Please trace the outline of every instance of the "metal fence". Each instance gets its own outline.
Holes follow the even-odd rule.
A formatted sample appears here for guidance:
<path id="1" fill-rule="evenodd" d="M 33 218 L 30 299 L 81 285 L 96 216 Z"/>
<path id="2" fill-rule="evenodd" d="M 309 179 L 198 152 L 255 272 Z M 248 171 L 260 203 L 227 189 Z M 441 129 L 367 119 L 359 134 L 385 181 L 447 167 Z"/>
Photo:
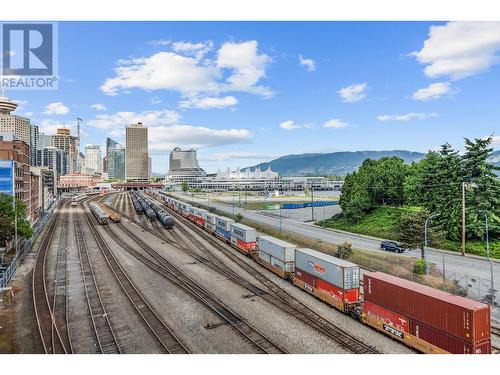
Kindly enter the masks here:
<path id="1" fill-rule="evenodd" d="M 3 258 L 0 264 L 0 291 L 7 286 L 26 256 L 30 251 L 38 236 L 52 216 L 53 211 L 57 205 L 57 201 L 53 206 L 52 210 L 48 211 L 43 217 L 38 220 L 33 229 L 33 234 L 31 238 L 27 239 L 23 239 L 19 242 L 19 246 L 18 250 L 13 258 L 8 265 L 3 265 Z M 2 298 L 1 293 L 0 292 L 0 303 Z"/>

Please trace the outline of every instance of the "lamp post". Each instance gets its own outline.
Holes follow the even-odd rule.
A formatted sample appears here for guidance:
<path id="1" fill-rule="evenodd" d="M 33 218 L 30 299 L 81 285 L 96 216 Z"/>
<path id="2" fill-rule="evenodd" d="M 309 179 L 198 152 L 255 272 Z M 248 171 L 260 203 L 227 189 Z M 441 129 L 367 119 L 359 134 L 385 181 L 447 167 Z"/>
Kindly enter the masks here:
<path id="1" fill-rule="evenodd" d="M 428 267 L 426 258 L 427 254 L 427 249 L 428 237 L 427 233 L 428 229 L 428 222 L 433 218 L 439 216 L 439 214 L 435 214 L 430 216 L 426 219 L 424 226 L 424 245 L 422 253 L 422 259 L 426 260 L 426 274 L 430 273 L 429 272 L 429 267 Z"/>
<path id="2" fill-rule="evenodd" d="M 314 195 L 313 184 L 311 180 L 311 203 L 312 217 L 312 221 L 314 221 Z"/>
<path id="3" fill-rule="evenodd" d="M 232 208 L 233 218 L 235 215 L 235 207 L 234 200 L 235 196 L 233 194 L 232 199 Z"/>
<path id="4" fill-rule="evenodd" d="M 494 297 L 495 290 L 494 285 L 493 264 L 493 263 L 490 257 L 489 237 L 488 228 L 488 217 L 486 211 L 482 210 L 480 212 L 484 215 L 485 221 L 485 230 L 486 248 L 486 252 L 487 258 L 490 263 L 490 292 L 492 296 L 492 303 L 494 303 L 495 295 Z"/>
<path id="5" fill-rule="evenodd" d="M 279 217 L 280 221 L 279 219 L 280 233 L 282 230 L 282 221 L 281 208 L 281 204 L 279 204 Z"/>

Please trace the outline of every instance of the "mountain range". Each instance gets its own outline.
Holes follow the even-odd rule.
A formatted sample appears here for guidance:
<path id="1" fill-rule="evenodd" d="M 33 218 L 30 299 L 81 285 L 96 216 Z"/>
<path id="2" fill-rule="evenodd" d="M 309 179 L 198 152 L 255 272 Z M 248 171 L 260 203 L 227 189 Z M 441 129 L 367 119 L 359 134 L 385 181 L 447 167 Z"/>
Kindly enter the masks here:
<path id="1" fill-rule="evenodd" d="M 393 150 L 391 151 L 364 151 L 344 152 L 322 153 L 311 153 L 283 156 L 273 160 L 250 167 L 252 169 L 258 167 L 262 170 L 266 170 L 270 165 L 273 171 L 277 172 L 282 176 L 328 175 L 343 175 L 355 171 L 362 163 L 366 159 L 379 159 L 383 157 L 397 156 L 402 159 L 407 163 L 420 160 L 425 157 L 426 153 L 415 152 L 403 150 Z M 490 160 L 493 164 L 500 167 L 500 149 L 491 154 Z"/>

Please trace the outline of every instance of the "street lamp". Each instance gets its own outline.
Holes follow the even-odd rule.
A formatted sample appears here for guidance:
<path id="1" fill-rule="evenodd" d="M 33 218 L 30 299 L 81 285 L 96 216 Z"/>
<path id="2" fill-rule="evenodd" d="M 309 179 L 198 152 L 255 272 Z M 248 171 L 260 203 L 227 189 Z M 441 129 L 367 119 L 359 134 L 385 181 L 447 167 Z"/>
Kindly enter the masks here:
<path id="1" fill-rule="evenodd" d="M 485 220 L 485 228 L 486 248 L 486 252 L 487 258 L 490 263 L 490 292 L 492 296 L 492 300 L 493 304 L 495 299 L 494 294 L 495 290 L 494 286 L 493 267 L 493 263 L 490 257 L 489 237 L 488 228 L 488 217 L 486 211 L 482 210 L 479 212 L 483 213 Z"/>
<path id="2" fill-rule="evenodd" d="M 433 218 L 439 216 L 439 214 L 435 214 L 430 216 L 426 219 L 424 226 L 424 246 L 422 250 L 422 260 L 423 258 L 426 262 L 426 274 L 430 273 L 429 272 L 429 268 L 427 264 L 426 258 L 428 238 L 427 234 L 428 228 L 428 222 Z"/>

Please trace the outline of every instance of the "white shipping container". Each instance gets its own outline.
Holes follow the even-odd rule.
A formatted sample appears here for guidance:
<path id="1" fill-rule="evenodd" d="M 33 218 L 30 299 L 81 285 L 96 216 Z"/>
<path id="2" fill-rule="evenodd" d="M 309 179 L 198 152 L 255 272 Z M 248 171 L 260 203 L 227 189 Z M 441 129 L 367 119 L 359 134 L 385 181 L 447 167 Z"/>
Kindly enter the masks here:
<path id="1" fill-rule="evenodd" d="M 309 273 L 342 289 L 347 290 L 357 288 L 359 288 L 359 281 L 360 273 L 359 266 L 355 264 L 312 249 L 304 248 L 296 249 L 295 258 L 295 267 Z"/>
<path id="2" fill-rule="evenodd" d="M 214 214 L 207 211 L 206 210 L 204 217 L 205 221 L 211 224 L 215 225 L 216 223 L 216 221 L 217 215 Z"/>
<path id="3" fill-rule="evenodd" d="M 242 224 L 236 223 L 231 223 L 231 236 L 247 243 L 254 242 L 256 241 L 256 230 L 253 228 Z"/>
<path id="4" fill-rule="evenodd" d="M 259 251 L 258 254 L 259 258 L 264 262 L 269 264 L 270 262 L 271 264 L 271 257 L 267 254 L 261 251 Z"/>
<path id="5" fill-rule="evenodd" d="M 216 219 L 216 226 L 228 232 L 231 230 L 231 224 L 235 222 L 234 220 L 222 216 L 218 216 Z"/>
<path id="6" fill-rule="evenodd" d="M 259 249 L 272 256 L 284 262 L 294 262 L 295 256 L 295 251 L 297 246 L 282 240 L 269 236 L 259 236 L 258 241 Z"/>

